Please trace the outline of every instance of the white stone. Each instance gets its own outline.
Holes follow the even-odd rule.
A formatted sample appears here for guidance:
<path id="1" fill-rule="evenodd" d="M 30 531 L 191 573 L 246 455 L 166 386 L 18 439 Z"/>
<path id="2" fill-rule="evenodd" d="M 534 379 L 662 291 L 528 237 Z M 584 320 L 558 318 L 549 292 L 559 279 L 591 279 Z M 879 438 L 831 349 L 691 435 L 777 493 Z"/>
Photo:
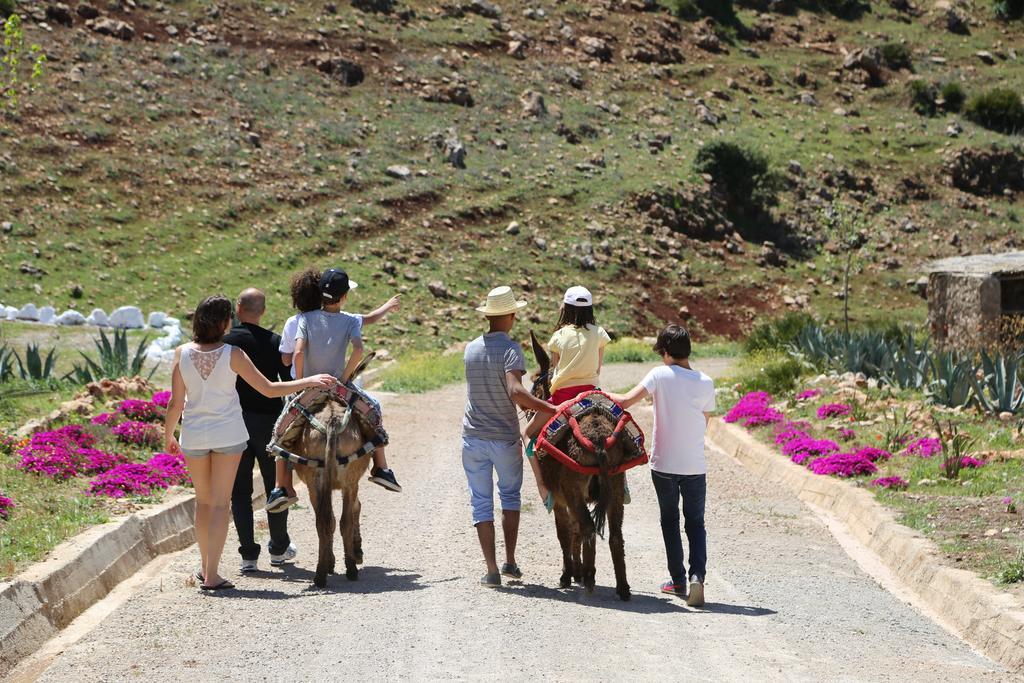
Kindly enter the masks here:
<path id="1" fill-rule="evenodd" d="M 155 311 L 150 313 L 148 320 L 148 326 L 152 328 L 163 328 L 167 323 L 167 316 L 165 312 Z"/>
<path id="2" fill-rule="evenodd" d="M 109 323 L 111 327 L 123 329 L 138 329 L 144 327 L 144 318 L 140 308 L 133 306 L 123 306 L 116 309 L 110 314 Z"/>
<path id="3" fill-rule="evenodd" d="M 88 324 L 103 327 L 107 327 L 109 323 L 107 315 L 103 309 L 95 308 L 86 319 Z"/>
<path id="4" fill-rule="evenodd" d="M 147 348 L 146 355 L 149 360 L 155 362 L 169 362 L 173 361 L 175 348 L 182 342 L 183 338 L 182 331 L 176 319 L 168 318 L 169 323 L 164 326 L 164 335 L 151 342 Z"/>
<path id="5" fill-rule="evenodd" d="M 56 324 L 61 325 L 72 326 L 83 325 L 86 323 L 86 319 L 84 315 L 78 311 L 74 310 L 68 310 L 60 314 L 56 319 Z"/>
<path id="6" fill-rule="evenodd" d="M 13 306 L 6 306 L 3 310 L 3 314 L 1 317 L 8 320 L 15 320 L 17 317 L 18 309 Z"/>
<path id="7" fill-rule="evenodd" d="M 16 317 L 19 320 L 38 321 L 39 317 L 39 313 L 36 307 L 33 303 L 26 304 L 17 312 Z"/>
<path id="8" fill-rule="evenodd" d="M 39 310 L 39 322 L 43 324 L 50 325 L 56 324 L 56 316 L 55 309 L 51 306 L 45 306 Z"/>

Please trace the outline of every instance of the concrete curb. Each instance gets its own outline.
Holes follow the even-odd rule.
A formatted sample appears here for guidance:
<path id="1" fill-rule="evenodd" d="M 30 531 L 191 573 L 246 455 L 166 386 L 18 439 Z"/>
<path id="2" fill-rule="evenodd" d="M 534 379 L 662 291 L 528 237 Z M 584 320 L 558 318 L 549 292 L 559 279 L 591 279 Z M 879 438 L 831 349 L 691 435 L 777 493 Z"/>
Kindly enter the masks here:
<path id="1" fill-rule="evenodd" d="M 0 678 L 5 677 L 22 659 L 31 654 L 92 605 L 103 598 L 119 583 L 132 575 L 159 555 L 183 549 L 194 543 L 193 526 L 195 499 L 192 493 L 181 493 L 160 505 L 84 531 L 55 548 L 46 560 L 32 566 L 9 582 L 0 583 Z M 262 481 L 258 474 L 254 479 L 254 503 L 264 498 Z"/>
<path id="2" fill-rule="evenodd" d="M 893 513 L 876 501 L 871 493 L 838 479 L 815 474 L 791 462 L 770 446 L 762 443 L 744 429 L 716 419 L 709 424 L 707 437 L 714 446 L 737 459 L 748 469 L 762 478 L 787 485 L 800 499 L 826 510 L 843 523 L 858 541 L 876 553 L 887 567 L 906 584 L 920 600 L 944 619 L 967 642 L 993 659 L 1015 671 L 1024 671 L 1024 607 L 1016 597 L 997 588 L 974 573 L 944 565 L 938 547 L 920 534 L 898 523 Z"/>

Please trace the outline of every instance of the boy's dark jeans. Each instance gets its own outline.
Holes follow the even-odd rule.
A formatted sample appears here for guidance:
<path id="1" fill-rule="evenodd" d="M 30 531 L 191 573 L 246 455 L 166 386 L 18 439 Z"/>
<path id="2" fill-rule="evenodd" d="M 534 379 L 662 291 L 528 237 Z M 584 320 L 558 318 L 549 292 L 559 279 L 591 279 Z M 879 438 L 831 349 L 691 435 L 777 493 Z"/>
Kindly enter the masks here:
<path id="1" fill-rule="evenodd" d="M 243 411 L 243 417 L 249 436 L 246 449 L 243 453 L 233 488 L 231 505 L 234 522 L 239 539 L 239 552 L 244 560 L 257 560 L 262 549 L 254 540 L 254 519 L 252 503 L 254 464 L 259 463 L 266 495 L 270 495 L 275 483 L 275 459 L 266 452 L 266 447 L 271 438 L 277 415 L 266 415 Z M 267 515 L 270 537 L 269 549 L 271 554 L 282 555 L 291 544 L 287 529 L 288 510 Z"/>
<path id="2" fill-rule="evenodd" d="M 661 527 L 666 550 L 669 572 L 674 584 L 681 586 L 685 585 L 687 578 L 695 576 L 703 583 L 705 577 L 707 556 L 706 543 L 706 533 L 704 521 L 706 490 L 706 475 L 679 475 L 662 473 L 651 470 L 652 478 L 659 502 Z M 689 545 L 690 565 L 689 575 L 685 571 L 683 550 L 680 532 L 680 499 L 681 497 L 685 531 Z"/>

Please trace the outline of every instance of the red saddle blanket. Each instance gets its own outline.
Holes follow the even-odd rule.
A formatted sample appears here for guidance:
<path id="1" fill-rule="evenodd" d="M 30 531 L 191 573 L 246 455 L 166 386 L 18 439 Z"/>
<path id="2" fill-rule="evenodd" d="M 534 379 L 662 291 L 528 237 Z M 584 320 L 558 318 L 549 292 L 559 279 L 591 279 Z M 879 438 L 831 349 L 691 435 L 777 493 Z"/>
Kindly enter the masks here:
<path id="1" fill-rule="evenodd" d="M 648 462 L 644 435 L 631 414 L 601 391 L 592 391 L 582 394 L 572 401 L 562 404 L 543 429 L 537 440 L 536 449 L 553 457 L 563 465 L 581 474 L 597 476 L 600 472 L 598 467 L 581 464 L 568 455 L 558 444 L 564 444 L 571 433 L 584 449 L 594 453 L 600 448 L 606 451 L 621 441 L 625 451 L 627 459 L 610 470 L 610 474 L 617 474 Z M 593 444 L 580 430 L 578 420 L 595 411 L 601 411 L 617 425 L 603 444 Z"/>

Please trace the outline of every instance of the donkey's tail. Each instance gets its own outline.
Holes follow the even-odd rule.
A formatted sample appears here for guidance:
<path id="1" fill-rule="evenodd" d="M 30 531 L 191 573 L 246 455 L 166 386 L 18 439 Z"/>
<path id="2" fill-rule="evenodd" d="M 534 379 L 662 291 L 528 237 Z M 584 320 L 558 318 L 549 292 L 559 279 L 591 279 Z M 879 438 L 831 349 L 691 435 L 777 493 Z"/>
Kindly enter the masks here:
<path id="1" fill-rule="evenodd" d="M 609 467 L 607 451 L 602 447 L 597 447 L 595 453 L 599 470 L 599 479 L 594 506 L 590 512 L 596 533 L 603 538 L 606 523 L 607 511 L 612 488 Z"/>

